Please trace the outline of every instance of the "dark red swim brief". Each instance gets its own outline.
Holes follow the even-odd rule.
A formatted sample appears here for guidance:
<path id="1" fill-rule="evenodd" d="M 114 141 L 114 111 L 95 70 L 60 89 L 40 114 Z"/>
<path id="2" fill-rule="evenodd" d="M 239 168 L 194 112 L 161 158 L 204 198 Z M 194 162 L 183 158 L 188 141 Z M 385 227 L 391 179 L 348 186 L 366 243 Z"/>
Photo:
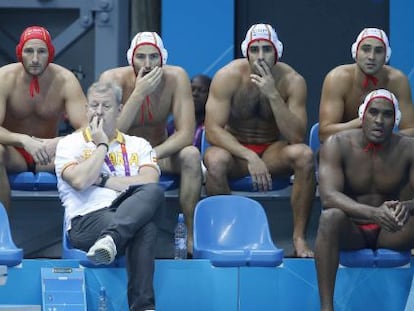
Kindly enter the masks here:
<path id="1" fill-rule="evenodd" d="M 362 232 L 365 240 L 367 244 L 367 247 L 374 249 L 377 247 L 377 241 L 379 233 L 380 233 L 381 227 L 377 224 L 371 223 L 373 224 L 362 224 L 358 225 Z"/>
<path id="2" fill-rule="evenodd" d="M 24 148 L 20 147 L 15 147 L 15 148 L 23 157 L 24 158 L 27 165 L 27 170 L 31 172 L 35 173 L 36 169 L 36 164 L 33 158 L 30 153 L 27 152 Z"/>
<path id="3" fill-rule="evenodd" d="M 257 155 L 261 156 L 264 152 L 271 144 L 272 143 L 265 143 L 263 144 L 242 144 L 242 145 L 250 150 L 251 150 L 257 154 Z"/>

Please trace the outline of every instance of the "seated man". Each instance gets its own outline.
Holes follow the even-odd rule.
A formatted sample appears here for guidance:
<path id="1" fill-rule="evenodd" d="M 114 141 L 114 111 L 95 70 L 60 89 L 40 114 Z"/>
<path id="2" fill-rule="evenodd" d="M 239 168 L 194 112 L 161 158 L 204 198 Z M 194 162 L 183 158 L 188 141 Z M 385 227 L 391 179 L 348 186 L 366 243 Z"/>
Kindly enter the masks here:
<path id="1" fill-rule="evenodd" d="M 340 65 L 329 72 L 325 78 L 322 89 L 319 114 L 319 135 L 321 142 L 325 141 L 329 136 L 343 130 L 361 128 L 361 121 L 358 117 L 358 108 L 367 94 L 375 89 L 384 88 L 394 93 L 400 104 L 402 118 L 399 127 L 402 134 L 414 136 L 414 111 L 408 78 L 398 69 L 385 65 L 391 57 L 391 49 L 387 36 L 384 31 L 376 28 L 366 28 L 361 31 L 356 40 L 352 45 L 351 51 L 355 64 Z"/>
<path id="2" fill-rule="evenodd" d="M 69 238 L 73 247 L 88 251 L 87 257 L 96 264 L 109 264 L 114 260 L 116 255 L 125 254 L 128 277 L 128 301 L 130 310 L 137 311 L 154 309 L 155 305 L 153 282 L 155 247 L 157 228 L 153 220 L 154 215 L 164 201 L 164 193 L 157 184 L 160 172 L 155 152 L 147 141 L 141 138 L 123 134 L 116 129 L 116 121 L 122 107 L 122 90 L 113 84 L 95 83 L 88 90 L 87 116 L 89 120 L 89 127 L 69 135 L 58 142 L 55 162 L 59 193 L 66 211 L 65 223 Z M 131 185 L 138 185 L 129 196 L 121 200 L 116 198 Z"/>
<path id="3" fill-rule="evenodd" d="M 196 125 L 195 132 L 193 140 L 193 145 L 197 147 L 201 151 L 202 130 L 204 130 L 205 110 L 205 106 L 207 101 L 211 80 L 209 76 L 203 74 L 199 74 L 194 76 L 191 80 L 191 85 L 194 104 L 195 109 Z M 174 121 L 173 117 L 168 123 L 167 128 L 169 135 L 173 134 L 175 130 Z"/>
<path id="4" fill-rule="evenodd" d="M 312 258 L 313 254 L 306 241 L 306 230 L 312 207 L 315 193 L 315 171 L 312 151 L 304 142 L 307 124 L 306 103 L 306 81 L 292 67 L 279 61 L 282 55 L 282 44 L 272 26 L 265 24 L 256 24 L 249 29 L 242 45 L 242 53 L 247 58 L 234 60 L 217 72 L 213 79 L 206 107 L 206 119 L 205 123 L 207 139 L 213 145 L 207 149 L 204 160 L 207 170 L 206 190 L 209 195 L 230 193 L 228 178 L 250 175 L 257 190 L 262 191 L 272 190 L 272 177 L 295 174 L 291 203 L 293 211 L 293 241 L 295 256 Z"/>
<path id="5" fill-rule="evenodd" d="M 181 208 L 184 214 L 188 231 L 188 251 L 192 254 L 193 242 L 193 218 L 195 206 L 199 199 L 201 191 L 202 177 L 199 150 L 192 145 L 195 127 L 194 106 L 191 94 L 190 82 L 187 74 L 182 67 L 166 65 L 167 57 L 167 52 L 160 37 L 154 32 L 140 32 L 132 40 L 127 56 L 130 66 L 122 67 L 108 70 L 101 75 L 100 81 L 114 81 L 123 88 L 123 109 L 118 121 L 119 129 L 148 140 L 154 148 L 158 157 L 158 164 L 163 172 L 180 174 L 181 178 L 179 198 Z M 166 128 L 169 114 L 173 115 L 176 131 L 169 137 Z"/>
<path id="6" fill-rule="evenodd" d="M 27 171 L 54 171 L 53 160 L 57 143 L 60 138 L 56 137 L 60 120 L 65 112 L 72 126 L 77 129 L 87 123 L 85 109 L 86 99 L 78 81 L 72 72 L 56 64 L 51 63 L 54 57 L 54 48 L 48 31 L 44 28 L 37 26 L 32 26 L 24 30 L 16 49 L 18 63 L 9 64 L 0 68 L 0 182 L 0 200 L 6 208 L 10 210 L 10 187 L 7 173 L 13 173 Z"/>
<path id="7" fill-rule="evenodd" d="M 401 114 L 396 96 L 387 90 L 381 89 L 368 94 L 359 109 L 359 117 L 362 124 L 362 128 L 343 131 L 333 135 L 326 140 L 320 152 L 319 181 L 319 188 L 322 205 L 324 209 L 320 217 L 315 249 L 317 274 L 321 306 L 323 311 L 333 310 L 333 298 L 336 273 L 339 262 L 339 251 L 366 248 L 386 248 L 398 250 L 408 250 L 414 247 L 414 206 L 414 200 L 398 201 L 399 194 L 406 184 L 414 186 L 414 139 L 393 133 L 393 128 L 400 120 Z"/>
<path id="8" fill-rule="evenodd" d="M 211 78 L 206 75 L 199 74 L 195 76 L 191 79 L 191 83 L 193 99 L 195 108 L 196 126 L 195 133 L 193 141 L 193 145 L 197 147 L 201 151 L 201 140 L 202 132 L 204 128 L 205 112 L 205 108 L 209 92 L 211 82 Z"/>

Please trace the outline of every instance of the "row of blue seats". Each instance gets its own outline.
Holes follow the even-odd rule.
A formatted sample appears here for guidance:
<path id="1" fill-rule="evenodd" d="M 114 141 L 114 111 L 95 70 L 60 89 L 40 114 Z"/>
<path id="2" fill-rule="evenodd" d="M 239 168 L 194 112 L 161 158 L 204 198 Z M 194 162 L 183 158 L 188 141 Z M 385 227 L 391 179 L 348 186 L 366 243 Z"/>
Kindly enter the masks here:
<path id="1" fill-rule="evenodd" d="M 194 218 L 194 244 L 193 255 L 195 259 L 209 259 L 214 266 L 226 267 L 245 266 L 255 266 L 270 267 L 280 265 L 283 261 L 283 250 L 276 247 L 270 235 L 267 217 L 263 208 L 259 202 L 244 196 L 236 195 L 218 195 L 205 198 L 199 201 L 196 207 Z M 343 266 L 358 267 L 395 267 L 409 264 L 411 257 L 410 251 L 396 251 L 385 249 L 363 249 L 354 251 L 341 252 L 340 262 Z M 23 257 L 23 249 L 17 248 L 12 239 L 8 218 L 4 208 L 0 203 L 0 261 L 0 265 L 14 266 L 19 264 Z M 85 252 L 72 247 L 63 226 L 62 239 L 62 258 L 79 260 L 81 266 L 94 267 L 88 260 Z M 125 266 L 125 261 L 123 256 L 114 262 L 114 266 Z"/>

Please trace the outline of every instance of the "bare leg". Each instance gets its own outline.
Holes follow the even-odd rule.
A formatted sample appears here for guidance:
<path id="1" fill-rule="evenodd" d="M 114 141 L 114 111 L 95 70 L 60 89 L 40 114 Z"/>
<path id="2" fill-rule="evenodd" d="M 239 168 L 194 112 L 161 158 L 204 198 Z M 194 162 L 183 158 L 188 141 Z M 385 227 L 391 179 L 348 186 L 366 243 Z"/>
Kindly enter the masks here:
<path id="1" fill-rule="evenodd" d="M 316 187 L 314 162 L 313 155 L 309 149 L 302 152 L 300 156 L 293 163 L 293 167 L 295 179 L 292 189 L 291 199 L 291 203 L 293 215 L 293 241 L 295 253 L 298 257 L 313 257 L 314 253 L 309 247 L 306 241 L 306 232 L 313 204 Z"/>
<path id="2" fill-rule="evenodd" d="M 180 205 L 185 217 L 186 224 L 188 232 L 188 241 L 187 246 L 188 252 L 192 254 L 193 248 L 193 220 L 195 207 L 200 198 L 202 182 L 202 175 L 200 158 L 200 154 L 197 148 L 191 146 L 183 149 L 179 155 L 181 170 L 181 179 L 179 199 Z"/>
<path id="3" fill-rule="evenodd" d="M 228 183 L 228 175 L 231 165 L 232 160 L 232 156 L 228 152 L 223 149 L 215 147 L 210 147 L 205 154 L 204 163 L 207 169 L 206 188 L 207 195 L 230 194 L 231 190 Z"/>
<path id="4" fill-rule="evenodd" d="M 329 209 L 322 212 L 320 218 L 316 241 L 315 255 L 315 261 L 317 272 L 321 311 L 333 311 L 333 305 L 334 290 L 339 258 L 339 251 L 342 246 L 340 243 L 350 248 L 363 248 L 365 243 L 361 233 L 358 230 L 355 224 L 351 226 L 351 222 L 345 214 L 345 213 L 338 209 Z"/>

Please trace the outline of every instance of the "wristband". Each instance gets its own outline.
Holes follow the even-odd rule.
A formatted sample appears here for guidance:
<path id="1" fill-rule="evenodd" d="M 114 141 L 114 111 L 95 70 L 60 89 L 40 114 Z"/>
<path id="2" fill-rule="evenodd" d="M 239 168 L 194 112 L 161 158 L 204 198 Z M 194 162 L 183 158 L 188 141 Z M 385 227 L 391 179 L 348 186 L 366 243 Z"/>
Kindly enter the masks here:
<path id="1" fill-rule="evenodd" d="M 110 176 L 108 173 L 101 173 L 100 175 L 101 179 L 100 184 L 99 182 L 98 187 L 105 187 L 106 183 Z"/>
<path id="2" fill-rule="evenodd" d="M 108 153 L 109 149 L 109 148 L 108 144 L 102 142 L 96 145 L 98 146 L 95 148 L 97 148 L 102 145 L 103 146 L 105 146 Z"/>

